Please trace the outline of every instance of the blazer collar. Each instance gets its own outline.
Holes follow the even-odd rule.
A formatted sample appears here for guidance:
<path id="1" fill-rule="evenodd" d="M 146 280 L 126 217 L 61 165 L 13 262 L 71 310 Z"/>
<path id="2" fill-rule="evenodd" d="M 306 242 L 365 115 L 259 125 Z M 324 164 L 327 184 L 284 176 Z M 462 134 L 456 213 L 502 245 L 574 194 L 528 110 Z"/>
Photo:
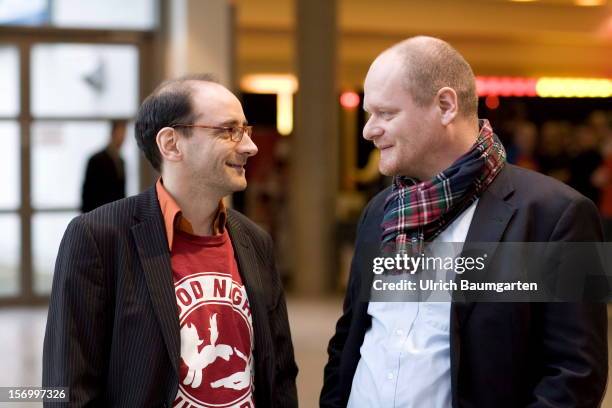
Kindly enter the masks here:
<path id="1" fill-rule="evenodd" d="M 232 244 L 240 275 L 248 297 L 253 325 L 254 348 L 253 352 L 255 364 L 255 389 L 265 390 L 269 384 L 267 378 L 269 373 L 274 372 L 275 368 L 268 352 L 274 348 L 266 328 L 269 326 L 265 292 L 262 277 L 266 275 L 260 270 L 262 266 L 267 267 L 272 267 L 259 259 L 259 252 L 249 233 L 245 229 L 244 221 L 240 219 L 241 215 L 229 208 L 227 214 L 227 228 Z"/>
<path id="2" fill-rule="evenodd" d="M 499 242 L 507 225 L 516 209 L 508 200 L 514 191 L 514 187 L 510 179 L 508 165 L 507 163 L 488 188 L 483 193 L 480 198 L 471 224 L 466 238 L 466 242 Z"/>
<path id="3" fill-rule="evenodd" d="M 463 249 L 465 251 L 470 249 L 470 243 L 476 243 L 479 249 L 485 248 L 488 256 L 485 265 L 492 259 L 498 245 L 509 222 L 516 211 L 516 207 L 508 201 L 514 191 L 514 187 L 510 178 L 507 163 L 489 187 L 480 197 L 471 223 L 467 234 Z M 451 323 L 456 323 L 460 327 L 464 325 L 476 303 L 470 302 L 453 302 L 452 308 Z M 461 279 L 469 279 L 468 275 L 461 275 Z"/>
<path id="4" fill-rule="evenodd" d="M 258 263 L 251 239 L 250 235 L 246 233 L 242 224 L 240 221 L 236 212 L 232 210 L 228 210 L 227 217 L 227 228 L 232 244 L 239 271 L 249 299 L 249 303 L 251 307 L 252 315 L 255 315 L 255 309 L 257 305 L 256 299 L 260 298 L 263 291 L 263 285 L 261 279 L 260 273 L 254 269 Z"/>
<path id="5" fill-rule="evenodd" d="M 137 222 L 131 229 L 136 245 L 153 308 L 159 322 L 161 331 L 173 366 L 178 376 L 180 352 L 180 329 L 173 280 L 170 257 L 163 219 L 157 198 L 155 186 L 138 195 L 138 203 L 135 216 Z"/>
<path id="6" fill-rule="evenodd" d="M 508 200 L 514 191 L 514 187 L 510 177 L 510 169 L 507 163 L 488 188 L 480 197 L 464 244 L 464 250 L 469 249 L 470 243 L 478 243 L 480 248 L 485 245 L 488 256 L 487 261 L 491 260 L 498 244 L 502 238 L 505 231 L 517 208 Z M 453 302 L 451 306 L 451 331 L 450 336 L 451 358 L 451 383 L 453 406 L 458 406 L 458 395 L 457 390 L 460 359 L 460 333 L 470 316 L 476 303 L 472 302 Z M 462 279 L 468 279 L 467 275 Z"/>

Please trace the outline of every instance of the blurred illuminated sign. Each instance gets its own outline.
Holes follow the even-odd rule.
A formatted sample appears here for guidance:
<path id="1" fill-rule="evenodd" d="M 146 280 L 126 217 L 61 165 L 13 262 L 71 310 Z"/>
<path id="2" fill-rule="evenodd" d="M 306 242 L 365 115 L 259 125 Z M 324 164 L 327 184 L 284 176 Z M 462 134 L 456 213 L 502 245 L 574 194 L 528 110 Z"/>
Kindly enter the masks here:
<path id="1" fill-rule="evenodd" d="M 247 92 L 263 94 L 277 94 L 277 130 L 282 135 L 289 135 L 293 129 L 293 95 L 296 91 L 298 87 L 297 79 L 294 75 L 288 74 L 254 74 L 243 77 L 241 81 L 241 88 Z"/>
<path id="2" fill-rule="evenodd" d="M 612 80 L 607 78 L 558 78 L 552 77 L 532 78 L 510 77 L 489 77 L 477 76 L 476 83 L 478 96 L 485 97 L 490 96 L 513 97 L 556 97 L 579 98 L 583 97 L 596 98 L 604 98 L 612 96 Z"/>

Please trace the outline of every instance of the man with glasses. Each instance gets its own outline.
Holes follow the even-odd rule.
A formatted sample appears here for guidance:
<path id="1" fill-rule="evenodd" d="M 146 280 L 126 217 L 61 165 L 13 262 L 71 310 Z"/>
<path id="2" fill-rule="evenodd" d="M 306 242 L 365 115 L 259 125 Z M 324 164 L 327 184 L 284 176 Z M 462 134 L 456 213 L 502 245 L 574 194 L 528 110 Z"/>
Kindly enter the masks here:
<path id="1" fill-rule="evenodd" d="M 267 234 L 244 216 L 224 206 L 223 197 L 246 188 L 245 167 L 247 160 L 257 152 L 240 103 L 232 93 L 206 75 L 194 75 L 164 82 L 142 103 L 136 121 L 136 136 L 139 147 L 161 176 L 156 185 L 139 195 L 115 202 L 74 219 L 68 227 L 61 244 L 56 265 L 44 346 L 43 385 L 70 387 L 70 406 L 141 407 L 173 406 L 184 407 L 297 407 L 295 379 L 297 374 L 282 286 L 275 265 L 272 241 Z"/>

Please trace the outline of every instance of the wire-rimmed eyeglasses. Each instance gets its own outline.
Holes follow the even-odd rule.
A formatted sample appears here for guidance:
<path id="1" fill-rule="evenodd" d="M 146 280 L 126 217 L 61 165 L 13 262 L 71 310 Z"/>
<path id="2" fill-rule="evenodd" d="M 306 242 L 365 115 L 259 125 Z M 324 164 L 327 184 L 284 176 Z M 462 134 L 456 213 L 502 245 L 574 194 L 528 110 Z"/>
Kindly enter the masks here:
<path id="1" fill-rule="evenodd" d="M 235 126 L 229 127 L 219 126 L 201 125 L 195 124 L 191 125 L 183 124 L 176 124 L 169 127 L 175 128 L 179 127 L 200 128 L 219 130 L 224 131 L 224 135 L 228 138 L 234 142 L 239 143 L 242 139 L 245 133 L 250 137 L 252 137 L 253 126 Z"/>

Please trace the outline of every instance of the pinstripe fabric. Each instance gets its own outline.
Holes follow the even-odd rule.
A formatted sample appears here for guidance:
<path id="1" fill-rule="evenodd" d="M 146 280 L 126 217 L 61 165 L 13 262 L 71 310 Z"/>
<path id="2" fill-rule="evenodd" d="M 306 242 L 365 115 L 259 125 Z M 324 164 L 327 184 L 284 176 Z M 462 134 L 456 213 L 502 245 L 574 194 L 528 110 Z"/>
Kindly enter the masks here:
<path id="1" fill-rule="evenodd" d="M 276 271 L 272 241 L 266 233 L 255 226 L 242 215 L 229 209 L 228 216 L 228 231 L 233 242 L 240 273 L 248 295 L 252 313 L 254 332 L 255 384 L 256 402 L 259 407 L 286 407 L 297 406 L 297 393 L 294 380 L 297 374 L 287 315 L 286 305 L 281 282 Z M 245 227 L 249 224 L 258 230 L 258 234 L 248 233 Z M 263 377 L 257 373 L 275 373 L 275 377 Z M 256 334 L 269 332 L 270 336 L 260 336 Z M 252 242 L 254 237 L 258 238 L 259 242 Z M 271 396 L 271 399 L 264 399 L 264 396 Z M 258 271 L 251 270 L 256 266 Z M 248 270 L 254 273 L 244 273 Z"/>
<path id="2" fill-rule="evenodd" d="M 112 203 L 75 218 L 69 225 L 62 240 L 56 263 L 43 352 L 43 386 L 70 386 L 70 403 L 45 403 L 44 407 L 171 407 L 178 388 L 178 368 L 180 349 L 180 337 L 177 306 L 173 286 L 169 252 L 161 214 L 154 187 L 142 194 Z M 271 240 L 267 234 L 241 214 L 230 210 L 228 214 L 228 226 L 242 278 L 248 293 L 253 318 L 255 349 L 255 399 L 258 407 L 297 407 L 295 380 L 298 371 L 295 365 L 282 287 L 274 265 Z"/>

